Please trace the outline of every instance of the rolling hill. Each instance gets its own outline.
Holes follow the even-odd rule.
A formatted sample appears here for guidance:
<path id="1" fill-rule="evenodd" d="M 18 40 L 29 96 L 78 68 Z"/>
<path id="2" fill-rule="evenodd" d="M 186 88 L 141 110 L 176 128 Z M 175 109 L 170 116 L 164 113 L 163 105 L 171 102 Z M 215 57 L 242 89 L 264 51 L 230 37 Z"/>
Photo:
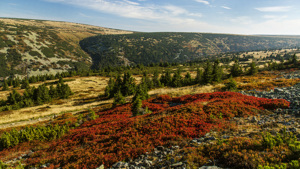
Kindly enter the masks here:
<path id="1" fill-rule="evenodd" d="M 212 56 L 228 52 L 235 52 L 261 50 L 288 48 L 298 47 L 300 44 L 300 37 L 296 36 L 253 36 L 239 35 L 221 34 L 199 33 L 132 33 L 134 34 L 118 35 L 100 35 L 84 39 L 80 43 L 81 47 L 93 58 L 93 67 L 95 68 L 104 67 L 108 65 L 116 66 L 121 65 L 127 65 L 144 64 L 164 62 L 176 62 L 180 63 Z"/>
<path id="2" fill-rule="evenodd" d="M 79 45 L 79 41 L 85 38 L 101 34 L 118 34 L 131 33 L 131 32 L 106 28 L 88 25 L 74 23 L 39 20 L 15 19 L 0 18 L 0 64 L 1 68 L 0 73 L 0 77 L 4 77 L 17 74 L 22 75 L 29 73 L 31 75 L 54 73 L 64 71 L 71 69 L 88 69 L 92 63 L 90 56 L 81 49 Z"/>

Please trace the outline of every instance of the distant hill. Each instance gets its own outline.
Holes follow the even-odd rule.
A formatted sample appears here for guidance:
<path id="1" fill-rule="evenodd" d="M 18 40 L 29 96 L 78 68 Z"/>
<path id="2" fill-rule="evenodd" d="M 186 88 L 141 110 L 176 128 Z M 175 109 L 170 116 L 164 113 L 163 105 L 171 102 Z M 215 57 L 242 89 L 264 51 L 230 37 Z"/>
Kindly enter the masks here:
<path id="1" fill-rule="evenodd" d="M 92 63 L 90 56 L 81 49 L 78 42 L 85 38 L 101 34 L 120 34 L 131 33 L 131 32 L 106 28 L 88 25 L 74 23 L 51 21 L 20 19 L 14 19 L 0 18 L 0 77 L 5 77 L 14 74 L 24 75 L 28 73 L 31 75 L 54 73 L 64 71 L 75 68 L 78 69 L 86 69 L 90 67 Z"/>
<path id="2" fill-rule="evenodd" d="M 192 60 L 211 56 L 227 52 L 235 52 L 259 50 L 275 49 L 300 47 L 300 36 L 246 36 L 240 35 L 220 34 L 198 33 L 132 33 L 134 34 L 120 35 L 100 35 L 84 39 L 80 43 L 81 47 L 93 58 L 93 68 L 104 67 L 110 65 L 114 66 L 121 65 L 145 64 L 163 62 L 184 62 Z"/>

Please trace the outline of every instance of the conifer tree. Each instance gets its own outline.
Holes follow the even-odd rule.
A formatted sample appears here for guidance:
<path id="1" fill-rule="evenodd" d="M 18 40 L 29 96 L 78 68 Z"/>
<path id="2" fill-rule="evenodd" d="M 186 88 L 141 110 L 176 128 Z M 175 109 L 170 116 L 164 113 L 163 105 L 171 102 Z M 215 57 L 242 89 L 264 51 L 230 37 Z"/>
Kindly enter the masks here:
<path id="1" fill-rule="evenodd" d="M 292 57 L 291 63 L 292 63 L 296 68 L 298 63 L 296 54 L 295 53 Z"/>
<path id="2" fill-rule="evenodd" d="M 220 65 L 219 66 L 220 62 L 217 58 L 217 60 L 215 60 L 213 67 L 213 81 L 217 82 L 221 82 L 222 80 L 223 74 L 223 70 L 221 66 Z"/>
<path id="3" fill-rule="evenodd" d="M 151 78 L 148 77 L 148 75 L 145 71 L 143 74 L 143 76 L 141 82 L 142 80 L 141 84 L 142 83 L 146 86 L 147 90 L 148 90 L 152 89 L 154 85 L 153 86 L 153 81 L 149 79 Z"/>
<path id="4" fill-rule="evenodd" d="M 172 85 L 170 86 L 177 87 L 181 87 L 182 85 L 182 80 L 183 82 L 181 75 L 181 70 L 179 67 L 173 76 L 172 79 Z"/>
<path id="5" fill-rule="evenodd" d="M 20 86 L 20 82 L 19 78 L 15 78 L 13 81 L 13 87 L 15 88 Z"/>
<path id="6" fill-rule="evenodd" d="M 235 60 L 235 62 L 231 68 L 230 73 L 231 76 L 236 77 L 242 75 L 243 71 L 241 66 L 240 65 L 238 60 Z"/>
<path id="7" fill-rule="evenodd" d="M 27 78 L 23 80 L 22 81 L 21 89 L 25 89 L 30 87 L 28 79 Z"/>
<path id="8" fill-rule="evenodd" d="M 6 80 L 4 79 L 2 87 L 2 91 L 6 91 L 10 89 L 9 88 Z"/>
<path id="9" fill-rule="evenodd" d="M 225 89 L 228 91 L 236 91 L 237 89 L 237 82 L 231 77 L 233 76 L 230 76 L 229 81 L 229 82 L 225 84 Z"/>
<path id="10" fill-rule="evenodd" d="M 153 86 L 154 88 L 159 87 L 161 87 L 161 83 L 159 79 L 159 72 L 156 70 L 155 69 L 152 80 Z"/>
<path id="11" fill-rule="evenodd" d="M 113 97 L 115 86 L 115 80 L 111 77 L 108 82 L 108 84 L 105 89 L 105 96 L 109 98 Z"/>
<path id="12" fill-rule="evenodd" d="M 58 96 L 56 88 L 52 85 L 51 85 L 49 90 L 49 94 L 51 98 L 57 98 Z"/>
<path id="13" fill-rule="evenodd" d="M 258 70 L 257 66 L 256 66 L 255 62 L 251 62 L 253 63 L 250 63 L 250 67 L 248 73 L 249 75 L 253 75 L 257 74 Z"/>
<path id="14" fill-rule="evenodd" d="M 113 105 L 114 106 L 121 104 L 124 104 L 125 103 L 125 99 L 120 90 L 118 90 L 116 94 L 115 92 Z"/>
<path id="15" fill-rule="evenodd" d="M 141 101 L 140 97 L 138 97 L 134 100 L 133 100 L 132 105 L 131 109 L 132 107 L 132 112 L 133 116 L 142 115 L 140 113 L 140 109 L 142 106 L 142 99 Z"/>
<path id="16" fill-rule="evenodd" d="M 203 74 L 203 78 L 204 84 L 207 84 L 212 82 L 213 78 L 213 69 L 211 63 L 208 61 L 207 60 L 205 70 Z"/>
<path id="17" fill-rule="evenodd" d="M 195 83 L 200 84 L 198 83 L 202 83 L 203 79 L 203 71 L 201 69 L 197 68 L 197 74 L 195 79 Z"/>
<path id="18" fill-rule="evenodd" d="M 170 86 L 172 82 L 172 79 L 171 74 L 169 70 L 168 70 L 164 73 L 165 74 L 161 76 L 160 82 L 163 84 L 165 85 L 163 86 Z"/>
<path id="19" fill-rule="evenodd" d="M 135 90 L 135 86 L 136 88 L 134 81 L 134 79 L 129 72 L 125 73 L 124 72 L 123 81 L 121 87 L 121 91 L 123 96 L 128 96 L 134 94 Z"/>
<path id="20" fill-rule="evenodd" d="M 11 105 L 15 105 L 22 100 L 22 98 L 20 94 L 15 90 L 13 90 L 12 93 L 10 93 L 7 99 L 7 103 Z"/>
<path id="21" fill-rule="evenodd" d="M 186 85 L 192 85 L 193 81 L 190 73 L 188 71 L 186 75 L 185 74 L 184 83 Z"/>

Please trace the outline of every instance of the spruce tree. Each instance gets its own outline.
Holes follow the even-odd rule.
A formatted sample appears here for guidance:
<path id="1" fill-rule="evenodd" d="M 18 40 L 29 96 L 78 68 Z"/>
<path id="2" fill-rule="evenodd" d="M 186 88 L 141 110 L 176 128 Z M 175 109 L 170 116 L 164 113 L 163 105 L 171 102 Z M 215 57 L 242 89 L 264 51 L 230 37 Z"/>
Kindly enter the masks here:
<path id="1" fill-rule="evenodd" d="M 220 65 L 219 66 L 220 62 L 217 58 L 217 60 L 215 60 L 213 67 L 213 81 L 217 82 L 221 82 L 222 80 L 223 74 L 223 70 L 221 66 Z"/>
<path id="2" fill-rule="evenodd" d="M 140 113 L 140 109 L 142 106 L 142 100 L 138 97 L 132 102 L 132 106 L 131 109 L 132 107 L 132 112 L 133 116 L 142 115 Z"/>
<path id="3" fill-rule="evenodd" d="M 212 82 L 213 78 L 213 69 L 211 63 L 208 61 L 207 60 L 205 70 L 203 74 L 203 78 L 204 84 L 207 84 Z"/>
<path id="4" fill-rule="evenodd" d="M 108 82 L 108 84 L 105 89 L 105 96 L 109 98 L 113 97 L 114 93 L 115 85 L 115 80 L 111 77 Z"/>
<path id="5" fill-rule="evenodd" d="M 120 90 L 118 90 L 116 94 L 115 92 L 113 105 L 114 106 L 121 104 L 124 104 L 125 103 L 125 99 Z"/>
<path id="6" fill-rule="evenodd" d="M 20 86 L 20 82 L 19 78 L 15 78 L 13 81 L 13 87 L 15 88 Z"/>
<path id="7" fill-rule="evenodd" d="M 192 79 L 191 75 L 188 71 L 186 75 L 185 74 L 184 83 L 186 85 L 192 85 L 193 80 Z"/>
<path id="8" fill-rule="evenodd" d="M 181 87 L 182 85 L 182 80 L 183 82 L 181 75 L 181 70 L 182 69 L 178 68 L 174 75 L 173 74 L 171 86 L 174 87 Z"/>
<path id="9" fill-rule="evenodd" d="M 55 87 L 52 85 L 51 85 L 49 90 L 49 94 L 52 99 L 53 97 L 53 99 L 58 97 L 57 91 Z"/>
<path id="10" fill-rule="evenodd" d="M 10 93 L 7 99 L 7 103 L 11 105 L 15 105 L 22 100 L 22 96 L 15 90 L 13 90 L 12 93 Z"/>
<path id="11" fill-rule="evenodd" d="M 195 79 L 195 83 L 200 84 L 198 83 L 202 83 L 203 79 L 203 71 L 201 69 L 197 68 L 197 74 Z"/>
<path id="12" fill-rule="evenodd" d="M 168 70 L 164 73 L 165 74 L 161 76 L 160 82 L 163 84 L 165 85 L 163 86 L 170 86 L 172 82 L 172 79 L 171 74 L 169 70 Z"/>
<path id="13" fill-rule="evenodd" d="M 9 88 L 6 80 L 4 79 L 2 87 L 2 91 L 6 91 L 10 89 Z"/>
<path id="14" fill-rule="evenodd" d="M 135 86 L 136 88 L 134 81 L 134 79 L 129 72 L 125 73 L 124 73 L 122 85 L 121 83 L 121 92 L 123 96 L 128 96 L 134 94 L 135 90 Z"/>
<path id="15" fill-rule="evenodd" d="M 242 75 L 243 71 L 242 72 L 242 67 L 240 65 L 238 60 L 235 60 L 235 62 L 231 68 L 230 73 L 231 76 L 236 77 Z"/>
<path id="16" fill-rule="evenodd" d="M 161 87 L 161 83 L 159 79 L 159 72 L 156 70 L 155 69 L 152 80 L 153 86 L 154 88 Z"/>
<path id="17" fill-rule="evenodd" d="M 23 80 L 22 81 L 21 89 L 25 89 L 30 87 L 28 79 L 27 78 Z"/>
<path id="18" fill-rule="evenodd" d="M 236 91 L 237 89 L 237 82 L 231 77 L 233 76 L 230 76 L 229 81 L 229 82 L 225 84 L 225 89 L 228 91 Z"/>
<path id="19" fill-rule="evenodd" d="M 253 63 L 250 63 L 250 67 L 248 73 L 249 75 L 253 75 L 257 74 L 258 70 L 257 66 L 256 66 L 255 62 L 251 62 Z"/>

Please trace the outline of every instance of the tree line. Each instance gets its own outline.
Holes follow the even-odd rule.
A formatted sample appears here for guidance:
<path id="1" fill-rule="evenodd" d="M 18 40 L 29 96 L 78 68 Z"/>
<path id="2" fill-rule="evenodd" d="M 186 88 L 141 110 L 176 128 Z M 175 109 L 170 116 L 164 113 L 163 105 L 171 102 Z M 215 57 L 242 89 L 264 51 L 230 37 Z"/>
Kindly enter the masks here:
<path id="1" fill-rule="evenodd" d="M 2 149 L 16 146 L 17 145 L 24 142 L 29 142 L 34 140 L 45 141 L 53 140 L 54 139 L 59 138 L 63 135 L 69 131 L 69 126 L 65 124 L 65 125 L 60 126 L 58 124 L 54 125 L 44 126 L 31 127 L 33 126 L 29 127 L 28 126 L 18 132 L 16 129 L 13 129 L 9 132 L 5 132 L 1 135 L 0 140 L 0 149 Z"/>
<path id="2" fill-rule="evenodd" d="M 255 63 L 255 62 L 250 63 L 248 71 L 244 71 L 238 60 L 232 65 L 229 71 L 229 74 L 225 74 L 223 71 L 224 67 L 221 65 L 219 60 L 216 60 L 212 63 L 208 60 L 204 68 L 197 68 L 195 78 L 192 78 L 191 74 L 188 72 L 182 77 L 182 70 L 179 66 L 175 73 L 172 73 L 168 70 L 160 75 L 159 71 L 155 70 L 152 76 L 144 72 L 141 80 L 141 83 L 137 85 L 135 81 L 130 72 L 126 72 L 122 75 L 118 73 L 117 77 L 112 77 L 109 79 L 107 87 L 105 89 L 105 96 L 108 98 L 114 98 L 114 106 L 125 103 L 125 97 L 132 95 L 134 95 L 132 102 L 132 110 L 135 116 L 142 112 L 140 112 L 141 104 L 142 100 L 149 98 L 148 91 L 151 89 L 163 87 L 167 86 L 170 87 L 180 87 L 198 84 L 202 85 L 214 83 L 220 83 L 222 80 L 230 78 L 229 83 L 225 85 L 227 90 L 232 90 L 236 89 L 236 82 L 230 77 L 235 77 L 243 75 L 243 74 L 254 75 L 259 71 Z"/>
<path id="3" fill-rule="evenodd" d="M 26 107 L 30 107 L 36 105 L 41 105 L 49 102 L 53 100 L 54 99 L 67 99 L 72 93 L 71 89 L 70 88 L 67 84 L 65 84 L 62 78 L 60 78 L 55 88 L 52 84 L 49 89 L 44 83 L 36 88 L 34 87 L 27 86 L 22 96 L 20 93 L 18 93 L 14 88 L 13 90 L 9 95 L 6 100 L 1 100 L 0 103 L 0 109 L 1 111 L 10 110 L 14 110 Z"/>

